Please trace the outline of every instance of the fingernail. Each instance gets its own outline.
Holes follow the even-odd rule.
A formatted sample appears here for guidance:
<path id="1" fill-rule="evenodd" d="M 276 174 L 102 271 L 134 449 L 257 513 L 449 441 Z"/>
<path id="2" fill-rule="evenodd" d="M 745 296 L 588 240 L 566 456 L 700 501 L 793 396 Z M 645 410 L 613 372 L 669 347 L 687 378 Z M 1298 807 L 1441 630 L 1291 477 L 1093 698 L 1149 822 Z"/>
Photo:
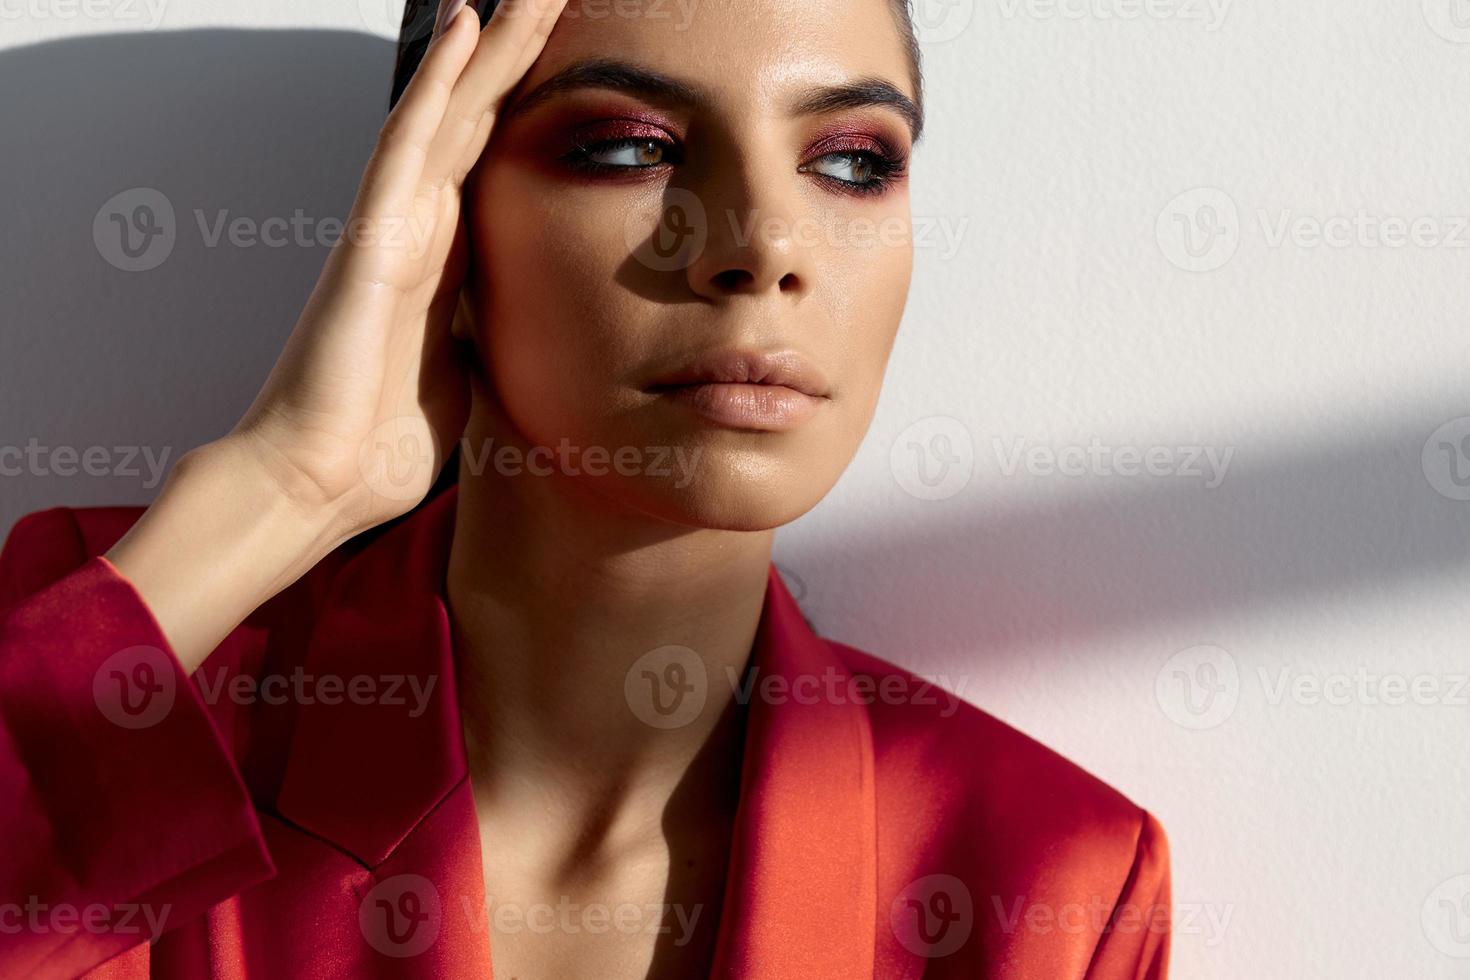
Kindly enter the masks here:
<path id="1" fill-rule="evenodd" d="M 458 13 L 464 6 L 467 0 L 448 0 L 448 2 L 442 3 L 439 15 L 433 33 L 433 37 L 440 36 Z"/>

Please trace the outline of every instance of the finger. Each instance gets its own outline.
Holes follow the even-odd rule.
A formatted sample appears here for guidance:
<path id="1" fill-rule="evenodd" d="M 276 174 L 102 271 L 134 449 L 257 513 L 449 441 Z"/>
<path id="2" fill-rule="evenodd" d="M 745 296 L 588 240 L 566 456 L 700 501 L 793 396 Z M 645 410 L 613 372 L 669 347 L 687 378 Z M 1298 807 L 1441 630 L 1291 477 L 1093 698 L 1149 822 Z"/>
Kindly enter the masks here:
<path id="1" fill-rule="evenodd" d="M 435 186 L 447 180 L 460 187 L 487 144 L 496 109 L 539 57 L 568 0 L 502 0 L 482 33 L 479 44 L 456 84 L 425 165 L 425 180 Z"/>
<path id="2" fill-rule="evenodd" d="M 539 26 L 539 39 L 524 47 L 519 61 L 511 67 L 508 84 L 491 105 L 491 111 L 483 113 L 474 133 L 467 142 L 460 163 L 460 169 L 465 171 L 472 170 L 483 152 L 493 130 L 495 121 L 507 95 L 523 81 L 526 74 L 539 56 L 558 20 L 564 3 Z"/>
<path id="3" fill-rule="evenodd" d="M 461 0 L 443 0 L 441 11 L 458 3 L 458 10 L 438 28 L 420 64 L 384 125 L 363 181 L 364 198 L 359 205 L 361 214 L 376 214 L 389 202 L 409 201 L 419 185 L 438 131 L 442 126 L 457 83 L 474 52 L 478 35 L 478 15 Z"/>
<path id="4" fill-rule="evenodd" d="M 540 52 L 566 7 L 567 0 L 503 0 L 497 8 L 491 22 L 500 22 L 500 28 L 507 32 L 506 50 L 510 52 L 514 60 L 504 65 L 486 52 L 478 52 L 467 70 L 466 82 L 472 88 L 494 81 L 494 72 L 504 68 L 508 68 L 508 80 L 500 93 L 501 97 L 523 76 Z"/>
<path id="5" fill-rule="evenodd" d="M 466 4 L 466 0 L 440 0 L 431 39 L 442 34 L 448 25 Z"/>

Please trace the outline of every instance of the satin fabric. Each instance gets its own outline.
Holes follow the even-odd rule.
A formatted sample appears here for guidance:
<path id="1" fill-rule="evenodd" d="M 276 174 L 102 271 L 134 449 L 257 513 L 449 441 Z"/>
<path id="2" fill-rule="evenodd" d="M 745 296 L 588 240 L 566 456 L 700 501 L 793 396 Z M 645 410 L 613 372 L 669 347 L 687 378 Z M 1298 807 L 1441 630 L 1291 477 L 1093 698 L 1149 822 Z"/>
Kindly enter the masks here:
<path id="1" fill-rule="evenodd" d="M 397 522 L 349 542 L 238 626 L 191 678 L 184 674 L 141 596 L 102 555 L 143 510 L 139 508 L 52 508 L 21 519 L 0 554 L 0 977 L 490 977 L 491 960 L 480 845 L 459 718 L 444 583 L 457 492 L 453 487 Z M 780 695 L 748 699 L 739 799 L 712 977 L 780 980 L 958 978 L 1161 980 L 1168 972 L 1170 889 L 1167 841 L 1158 820 L 1109 786 L 1016 730 L 889 663 L 813 633 L 773 565 L 752 658 L 753 673 Z M 391 695 L 379 679 L 374 697 L 297 697 L 260 683 L 297 677 L 405 678 Z"/>

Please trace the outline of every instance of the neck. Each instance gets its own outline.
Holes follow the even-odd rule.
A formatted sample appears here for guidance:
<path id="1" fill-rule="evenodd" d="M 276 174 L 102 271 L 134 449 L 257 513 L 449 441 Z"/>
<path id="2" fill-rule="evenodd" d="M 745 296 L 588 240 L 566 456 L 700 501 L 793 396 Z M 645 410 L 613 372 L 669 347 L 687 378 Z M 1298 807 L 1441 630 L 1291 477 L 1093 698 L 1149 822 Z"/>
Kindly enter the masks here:
<path id="1" fill-rule="evenodd" d="M 729 676 L 739 676 L 750 656 L 765 598 L 773 533 L 691 529 L 629 511 L 571 477 L 472 474 L 462 462 L 446 588 L 456 653 L 458 686 L 472 777 L 478 802 L 494 811 L 575 815 L 567 823 L 585 833 L 594 821 L 612 835 L 616 825 L 640 834 L 656 824 L 674 799 L 700 799 L 691 787 L 721 788 L 705 797 L 706 805 L 725 804 L 739 777 L 742 739 Z M 705 672 L 706 701 L 697 715 L 668 728 L 649 709 L 661 680 L 676 679 L 664 661 L 639 663 L 649 652 L 671 646 L 692 649 Z"/>

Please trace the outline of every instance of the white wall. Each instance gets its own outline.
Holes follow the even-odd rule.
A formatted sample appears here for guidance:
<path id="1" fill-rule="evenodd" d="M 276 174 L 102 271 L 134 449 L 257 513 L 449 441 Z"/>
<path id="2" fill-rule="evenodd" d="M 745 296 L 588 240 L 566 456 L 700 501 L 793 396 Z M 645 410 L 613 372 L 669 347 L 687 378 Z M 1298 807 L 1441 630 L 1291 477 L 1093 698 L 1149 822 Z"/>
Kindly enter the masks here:
<path id="1" fill-rule="evenodd" d="M 878 417 L 861 454 L 830 500 L 781 536 L 778 559 L 821 630 L 927 673 L 1087 766 L 1159 814 L 1171 836 L 1177 909 L 1177 977 L 1453 977 L 1470 970 L 1470 332 L 1470 175 L 1465 98 L 1470 91 L 1470 4 L 1463 0 L 1255 0 L 921 0 L 931 128 L 916 162 L 914 208 L 921 238 L 913 293 Z M 0 445 L 148 446 L 156 460 L 222 433 L 250 400 L 311 288 L 324 248 L 205 249 L 189 214 L 342 216 L 381 115 L 392 59 L 393 0 L 228 3 L 196 0 L 145 0 L 97 0 L 105 16 L 64 18 L 65 0 L 0 0 L 0 126 L 5 192 L 0 198 Z M 93 217 L 114 193 L 157 187 L 182 214 L 175 252 L 147 276 L 118 271 L 93 244 Z M 3 477 L 0 527 L 42 505 L 148 501 L 153 484 L 139 475 Z M 1048 472 L 1034 452 L 1074 453 L 1097 446 L 1079 476 Z M 1113 452 L 1152 452 L 1162 475 L 1118 475 Z"/>

